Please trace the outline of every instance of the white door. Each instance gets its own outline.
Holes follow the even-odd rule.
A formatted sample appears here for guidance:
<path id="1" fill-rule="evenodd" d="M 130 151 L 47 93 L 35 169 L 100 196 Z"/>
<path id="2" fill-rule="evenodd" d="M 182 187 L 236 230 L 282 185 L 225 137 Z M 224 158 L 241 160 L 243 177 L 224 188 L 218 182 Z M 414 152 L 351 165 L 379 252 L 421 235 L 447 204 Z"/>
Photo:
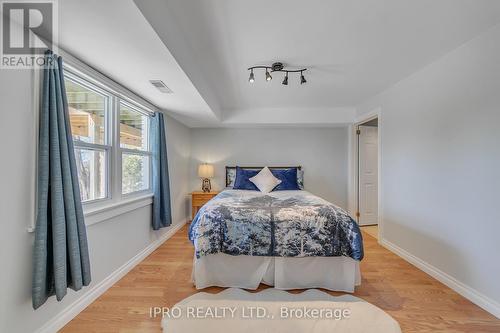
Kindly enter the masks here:
<path id="1" fill-rule="evenodd" d="M 378 128 L 371 126 L 359 126 L 360 133 L 359 138 L 359 219 L 358 221 L 360 225 L 372 225 L 378 223 Z"/>

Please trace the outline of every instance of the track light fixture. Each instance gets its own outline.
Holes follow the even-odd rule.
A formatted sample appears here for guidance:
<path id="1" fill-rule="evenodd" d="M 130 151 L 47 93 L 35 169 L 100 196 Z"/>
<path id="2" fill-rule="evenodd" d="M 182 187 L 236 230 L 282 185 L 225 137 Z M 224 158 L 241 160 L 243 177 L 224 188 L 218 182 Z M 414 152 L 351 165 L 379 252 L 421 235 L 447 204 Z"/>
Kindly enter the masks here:
<path id="1" fill-rule="evenodd" d="M 301 79 L 300 83 L 302 84 L 305 84 L 307 82 L 302 72 L 301 73 L 300 81 Z"/>
<path id="2" fill-rule="evenodd" d="M 249 82 L 252 83 L 255 81 L 254 76 L 253 70 L 252 68 L 249 78 Z"/>
<path id="3" fill-rule="evenodd" d="M 282 83 L 284 85 L 288 85 L 288 73 L 286 73 L 285 77 Z"/>
<path id="4" fill-rule="evenodd" d="M 305 84 L 307 81 L 303 73 L 308 68 L 304 68 L 295 70 L 288 70 L 284 69 L 284 64 L 280 62 L 276 62 L 269 66 L 263 66 L 265 65 L 258 66 L 254 66 L 247 69 L 250 71 L 249 82 L 252 83 L 255 81 L 253 69 L 265 69 L 265 77 L 266 81 L 271 81 L 272 79 L 271 73 L 276 72 L 284 72 L 285 76 L 282 82 L 283 85 L 288 85 L 288 73 L 300 73 L 300 84 Z"/>
<path id="5" fill-rule="evenodd" d="M 272 77 L 267 69 L 266 70 L 266 81 L 271 81 L 272 79 Z"/>

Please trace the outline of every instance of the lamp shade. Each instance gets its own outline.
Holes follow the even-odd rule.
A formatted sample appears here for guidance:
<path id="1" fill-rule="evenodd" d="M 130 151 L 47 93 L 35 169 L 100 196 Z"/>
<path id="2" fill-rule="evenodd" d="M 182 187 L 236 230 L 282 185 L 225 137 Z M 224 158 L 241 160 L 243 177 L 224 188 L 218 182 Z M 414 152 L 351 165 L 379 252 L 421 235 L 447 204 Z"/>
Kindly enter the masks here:
<path id="1" fill-rule="evenodd" d="M 198 176 L 201 178 L 212 178 L 214 175 L 214 169 L 213 165 L 209 164 L 200 164 L 198 168 Z"/>

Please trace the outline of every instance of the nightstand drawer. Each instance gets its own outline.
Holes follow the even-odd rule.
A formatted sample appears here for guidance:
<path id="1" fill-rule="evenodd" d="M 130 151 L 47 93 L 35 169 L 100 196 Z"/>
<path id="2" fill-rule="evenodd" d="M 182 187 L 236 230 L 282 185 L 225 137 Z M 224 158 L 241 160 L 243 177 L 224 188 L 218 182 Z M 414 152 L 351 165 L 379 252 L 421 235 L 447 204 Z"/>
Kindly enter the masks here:
<path id="1" fill-rule="evenodd" d="M 193 219 L 198 210 L 210 200 L 218 194 L 218 192 L 194 192 L 190 195 L 192 195 L 192 217 Z"/>
<path id="2" fill-rule="evenodd" d="M 215 196 L 215 195 L 208 194 L 206 194 L 201 195 L 197 195 L 193 196 L 192 201 L 193 199 L 193 205 L 196 206 L 201 206 L 203 205 Z"/>

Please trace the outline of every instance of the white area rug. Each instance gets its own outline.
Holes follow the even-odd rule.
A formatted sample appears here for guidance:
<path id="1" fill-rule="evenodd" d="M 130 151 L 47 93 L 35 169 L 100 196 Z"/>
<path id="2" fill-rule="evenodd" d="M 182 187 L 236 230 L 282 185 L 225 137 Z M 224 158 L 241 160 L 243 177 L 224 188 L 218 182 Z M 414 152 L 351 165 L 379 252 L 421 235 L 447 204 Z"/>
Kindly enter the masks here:
<path id="1" fill-rule="evenodd" d="M 217 294 L 211 294 L 200 292 L 183 300 L 170 309 L 166 309 L 162 323 L 164 333 L 214 332 L 260 332 L 264 333 L 268 332 L 277 333 L 312 332 L 387 333 L 401 333 L 399 325 L 393 318 L 377 307 L 359 298 L 349 295 L 335 297 L 315 289 L 311 289 L 298 294 L 294 294 L 274 289 L 267 289 L 257 293 L 252 293 L 236 288 L 229 288 Z"/>

